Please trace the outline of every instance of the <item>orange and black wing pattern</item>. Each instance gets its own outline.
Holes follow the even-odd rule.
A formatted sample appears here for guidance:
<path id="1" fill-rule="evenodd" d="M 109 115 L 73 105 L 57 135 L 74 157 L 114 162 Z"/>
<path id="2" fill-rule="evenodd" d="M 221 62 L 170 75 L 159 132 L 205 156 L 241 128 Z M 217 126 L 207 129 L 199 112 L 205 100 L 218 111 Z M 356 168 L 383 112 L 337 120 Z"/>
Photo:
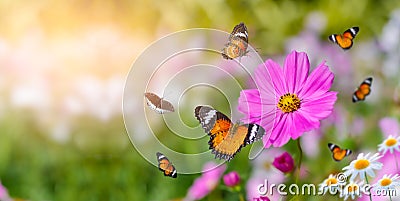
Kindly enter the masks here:
<path id="1" fill-rule="evenodd" d="M 353 94 L 352 99 L 352 100 L 354 103 L 360 101 L 364 101 L 367 95 L 369 95 L 371 91 L 371 87 L 373 79 L 372 77 L 368 77 L 363 81 Z"/>
<path id="2" fill-rule="evenodd" d="M 341 149 L 338 145 L 330 143 L 328 143 L 328 146 L 332 153 L 332 156 L 335 161 L 340 161 L 344 158 L 352 153 L 352 151 L 348 149 Z"/>
<path id="3" fill-rule="evenodd" d="M 248 41 L 248 37 L 247 28 L 244 24 L 245 23 L 241 23 L 237 25 L 236 25 L 233 30 L 229 37 L 228 42 L 225 46 L 222 51 L 222 55 L 224 59 L 233 59 L 239 57 L 241 57 L 247 54 Z"/>
<path id="4" fill-rule="evenodd" d="M 352 27 L 344 32 L 343 34 L 333 34 L 329 36 L 329 40 L 339 45 L 342 49 L 346 50 L 351 48 L 353 44 L 353 40 L 358 33 L 359 31 L 359 27 Z"/>
<path id="5" fill-rule="evenodd" d="M 176 178 L 177 176 L 177 172 L 175 168 L 169 160 L 165 155 L 159 152 L 156 153 L 156 154 L 158 162 L 158 168 L 163 172 L 165 176 L 170 176 L 168 177 Z"/>
<path id="6" fill-rule="evenodd" d="M 230 161 L 241 149 L 243 147 L 256 141 L 261 139 L 265 132 L 265 130 L 260 126 L 256 124 L 245 124 L 241 125 L 237 124 L 232 124 L 231 120 L 227 116 L 220 112 L 210 107 L 206 106 L 197 106 L 195 110 L 195 116 L 199 121 L 206 132 L 210 135 L 209 146 L 216 158 L 224 159 Z"/>

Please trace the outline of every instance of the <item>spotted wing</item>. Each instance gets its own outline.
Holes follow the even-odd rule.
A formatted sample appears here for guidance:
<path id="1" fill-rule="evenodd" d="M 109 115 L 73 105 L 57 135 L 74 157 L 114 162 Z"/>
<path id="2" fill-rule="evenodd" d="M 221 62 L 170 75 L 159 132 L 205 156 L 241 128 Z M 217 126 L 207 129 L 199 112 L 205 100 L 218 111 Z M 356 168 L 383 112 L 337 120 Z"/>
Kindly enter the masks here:
<path id="1" fill-rule="evenodd" d="M 165 176 L 170 176 L 168 177 L 176 178 L 177 176 L 177 172 L 175 168 L 169 160 L 165 155 L 159 152 L 156 153 L 156 154 L 158 162 L 158 166 L 159 170 L 163 172 Z"/>
<path id="2" fill-rule="evenodd" d="M 342 149 L 337 145 L 330 143 L 328 143 L 328 146 L 332 153 L 332 156 L 335 161 L 340 161 L 344 158 L 352 153 L 352 151 L 348 149 Z"/>
<path id="3" fill-rule="evenodd" d="M 352 99 L 353 102 L 356 102 L 365 100 L 366 96 L 368 96 L 369 95 L 371 91 L 371 87 L 373 78 L 371 77 L 367 78 L 360 84 L 360 85 L 354 93 Z"/>
<path id="4" fill-rule="evenodd" d="M 341 48 L 346 50 L 351 48 L 353 45 L 353 40 L 357 34 L 359 30 L 359 27 L 352 27 L 344 32 L 343 34 L 333 34 L 329 36 L 329 40 L 339 45 Z"/>
<path id="5" fill-rule="evenodd" d="M 158 113 L 161 114 L 168 112 L 174 112 L 174 108 L 172 104 L 169 102 L 165 100 L 164 100 L 155 94 L 153 93 L 147 92 L 149 93 L 145 93 L 145 97 L 147 105 L 153 110 Z"/>
<path id="6" fill-rule="evenodd" d="M 224 159 L 229 161 L 244 147 L 249 144 L 251 144 L 261 139 L 265 133 L 265 130 L 260 126 L 256 124 L 249 124 L 241 125 L 235 124 L 230 130 L 222 135 L 216 135 L 215 138 L 211 138 L 209 144 L 212 149 L 212 153 L 214 153 L 216 158 Z"/>
<path id="7" fill-rule="evenodd" d="M 229 37 L 228 42 L 222 51 L 222 54 L 223 58 L 228 59 L 232 59 L 246 55 L 247 51 L 248 43 L 248 37 L 247 28 L 244 24 L 243 22 L 235 26 L 232 32 Z"/>
<path id="8" fill-rule="evenodd" d="M 227 116 L 220 112 L 208 106 L 197 106 L 195 109 L 195 116 L 198 120 L 207 134 L 212 135 L 211 131 L 212 129 L 214 133 L 217 132 L 228 131 L 232 125 L 231 121 Z"/>

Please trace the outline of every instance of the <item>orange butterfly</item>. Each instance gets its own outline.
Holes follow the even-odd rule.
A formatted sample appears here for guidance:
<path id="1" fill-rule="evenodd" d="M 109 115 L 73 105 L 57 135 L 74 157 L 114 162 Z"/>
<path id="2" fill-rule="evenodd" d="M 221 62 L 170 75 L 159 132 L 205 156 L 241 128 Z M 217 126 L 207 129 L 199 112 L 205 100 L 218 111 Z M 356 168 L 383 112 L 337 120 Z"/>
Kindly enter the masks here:
<path id="1" fill-rule="evenodd" d="M 371 91 L 371 87 L 373 78 L 371 77 L 369 77 L 365 79 L 356 90 L 353 95 L 352 100 L 353 102 L 364 101 L 367 95 L 369 95 Z"/>
<path id="2" fill-rule="evenodd" d="M 197 106 L 195 109 L 195 115 L 208 135 L 210 135 L 210 139 L 208 143 L 211 146 L 208 148 L 212 149 L 212 154 L 215 154 L 215 158 L 225 159 L 229 161 L 245 146 L 261 139 L 265 133 L 265 129 L 256 124 L 241 124 L 239 123 L 233 124 L 229 118 L 222 113 L 210 107 L 206 106 Z"/>
<path id="3" fill-rule="evenodd" d="M 332 156 L 335 161 L 340 161 L 345 157 L 351 154 L 352 152 L 351 150 L 347 149 L 342 149 L 337 145 L 330 143 L 328 143 L 328 146 L 332 153 Z"/>
<path id="4" fill-rule="evenodd" d="M 173 178 L 176 178 L 177 176 L 177 172 L 175 168 L 166 156 L 159 152 L 156 153 L 158 162 L 158 168 L 163 172 L 165 176 L 169 176 Z"/>
<path id="5" fill-rule="evenodd" d="M 359 31 L 359 27 L 352 27 L 344 32 L 343 34 L 333 34 L 329 36 L 329 40 L 339 45 L 341 48 L 346 50 L 351 48 L 353 44 L 353 40 Z"/>
<path id="6" fill-rule="evenodd" d="M 247 28 L 244 24 L 243 22 L 235 26 L 232 32 L 229 37 L 228 42 L 222 51 L 222 55 L 224 59 L 232 59 L 246 55 L 248 51 L 247 52 L 248 42 L 248 37 Z"/>

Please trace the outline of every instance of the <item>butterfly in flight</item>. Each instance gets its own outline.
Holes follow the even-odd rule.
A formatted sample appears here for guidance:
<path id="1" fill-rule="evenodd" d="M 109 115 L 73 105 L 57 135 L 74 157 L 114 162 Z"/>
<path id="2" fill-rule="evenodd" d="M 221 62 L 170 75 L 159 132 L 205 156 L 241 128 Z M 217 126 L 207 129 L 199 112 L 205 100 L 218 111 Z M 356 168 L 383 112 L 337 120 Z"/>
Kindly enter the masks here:
<path id="1" fill-rule="evenodd" d="M 224 59 L 228 59 L 228 60 L 243 56 L 247 54 L 248 40 L 248 35 L 247 28 L 243 22 L 235 26 L 232 32 L 229 37 L 228 42 L 225 46 L 222 51 L 222 55 Z"/>
<path id="2" fill-rule="evenodd" d="M 197 106 L 195 109 L 195 116 L 198 120 L 205 131 L 210 136 L 209 145 L 209 149 L 211 149 L 213 154 L 215 154 L 215 158 L 224 159 L 229 161 L 245 146 L 261 139 L 265 133 L 265 130 L 260 125 L 254 124 L 243 124 L 239 123 L 233 124 L 227 116 L 220 112 L 210 107 L 206 106 Z"/>
<path id="3" fill-rule="evenodd" d="M 328 143 L 328 146 L 331 152 L 332 152 L 332 156 L 335 161 L 340 161 L 344 158 L 352 153 L 352 151 L 348 149 L 342 149 L 337 145 L 332 143 Z"/>
<path id="4" fill-rule="evenodd" d="M 353 44 L 353 40 L 356 36 L 359 31 L 359 27 L 353 27 L 348 29 L 342 34 L 333 34 L 329 36 L 329 40 L 339 45 L 342 49 L 346 50 L 351 48 Z"/>
<path id="5" fill-rule="evenodd" d="M 145 92 L 145 97 L 147 104 L 151 109 L 160 114 L 163 114 L 167 112 L 174 112 L 174 108 L 172 104 L 169 102 L 165 100 L 164 100 L 155 94 L 153 93 L 148 93 L 150 92 L 146 93 Z"/>
<path id="6" fill-rule="evenodd" d="M 158 168 L 163 172 L 165 176 L 170 176 L 168 177 L 176 178 L 177 176 L 177 172 L 175 168 L 169 160 L 165 155 L 159 152 L 156 153 L 156 154 L 158 162 Z"/>
<path id="7" fill-rule="evenodd" d="M 369 95 L 371 91 L 371 87 L 373 79 L 372 77 L 368 77 L 363 81 L 353 94 L 352 100 L 354 103 L 360 101 L 364 101 L 367 95 Z"/>

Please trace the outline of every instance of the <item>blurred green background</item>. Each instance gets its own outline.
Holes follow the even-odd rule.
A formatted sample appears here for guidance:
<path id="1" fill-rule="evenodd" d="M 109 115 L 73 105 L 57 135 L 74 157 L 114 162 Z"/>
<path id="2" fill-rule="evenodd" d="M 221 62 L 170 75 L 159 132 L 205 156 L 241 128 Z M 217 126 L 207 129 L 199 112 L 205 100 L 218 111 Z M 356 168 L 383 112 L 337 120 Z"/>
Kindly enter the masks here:
<path id="1" fill-rule="evenodd" d="M 307 33 L 311 13 L 319 13 L 315 23 L 311 16 L 311 25 L 322 26 L 315 34 L 317 42 L 328 45 L 327 36 L 333 33 L 340 33 L 352 26 L 360 26 L 360 33 L 354 45 L 367 43 L 362 53 L 353 51 L 350 62 L 357 72 L 364 72 L 349 78 L 351 89 L 362 81 L 365 74 L 374 73 L 380 76 L 381 95 L 369 104 L 364 104 L 355 109 L 348 99 L 352 95 L 339 93 L 338 105 L 351 122 L 356 116 L 370 117 L 365 126 L 388 114 L 398 116 L 398 106 L 393 104 L 393 91 L 398 83 L 398 76 L 386 76 L 381 67 L 390 53 L 382 52 L 377 44 L 381 37 L 383 29 L 390 19 L 393 11 L 400 8 L 400 0 L 375 1 L 371 0 L 361 1 L 330 0 L 312 1 L 274 1 L 270 0 L 240 1 L 208 1 L 202 0 L 188 1 L 99 1 L 56 1 L 42 0 L 38 1 L 0 1 L 0 94 L 0 179 L 12 197 L 30 200 L 55 200 L 59 201 L 82 200 L 88 201 L 101 200 L 171 200 L 185 197 L 187 190 L 198 175 L 180 175 L 179 181 L 164 177 L 159 170 L 141 157 L 132 146 L 125 130 L 122 114 L 122 97 L 125 79 L 135 58 L 151 43 L 167 34 L 186 29 L 200 27 L 231 31 L 233 26 L 243 21 L 248 26 L 251 46 L 258 48 L 263 59 L 285 55 L 288 51 L 288 40 L 302 33 Z M 377 126 L 374 122 L 363 134 L 370 141 L 347 140 L 334 135 L 342 126 L 329 125 L 324 132 L 332 134 L 320 140 L 321 148 L 329 140 L 345 141 L 345 145 L 355 149 L 374 147 L 381 139 Z M 252 169 L 244 149 L 229 165 L 228 170 L 237 170 L 244 177 L 243 186 Z M 309 172 L 321 171 L 321 165 L 326 164 L 327 149 L 312 160 L 305 158 L 304 163 L 309 165 Z M 238 198 L 220 189 L 203 200 L 235 200 Z M 327 169 L 313 178 L 312 182 L 322 181 L 329 173 Z M 336 82 L 333 90 L 340 91 L 345 87 Z M 293 143 L 284 148 L 297 153 Z M 178 150 L 185 149 L 185 144 L 176 144 Z M 311 58 L 321 62 L 324 58 Z M 339 166 L 329 161 L 335 168 Z"/>

